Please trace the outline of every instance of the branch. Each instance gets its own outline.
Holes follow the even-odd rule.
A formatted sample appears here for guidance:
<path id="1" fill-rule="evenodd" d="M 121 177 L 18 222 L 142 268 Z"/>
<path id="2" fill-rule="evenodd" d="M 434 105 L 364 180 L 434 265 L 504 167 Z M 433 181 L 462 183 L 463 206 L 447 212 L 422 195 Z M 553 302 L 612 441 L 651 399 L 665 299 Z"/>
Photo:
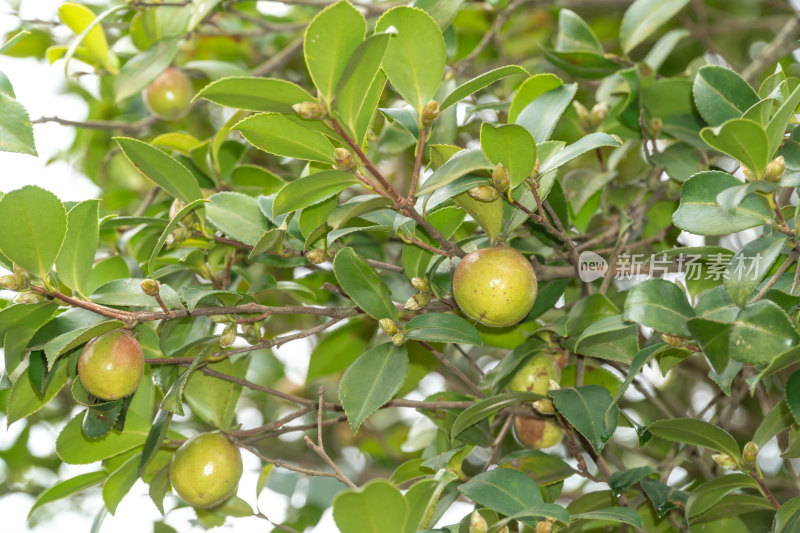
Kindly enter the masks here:
<path id="1" fill-rule="evenodd" d="M 307 446 L 320 456 L 334 471 L 337 479 L 352 489 L 359 488 L 347 477 L 330 457 L 324 449 L 322 424 L 323 424 L 322 416 L 324 401 L 323 395 L 324 391 L 324 387 L 320 387 L 318 394 L 319 398 L 317 425 L 318 429 L 318 435 L 316 444 L 306 435 L 304 438 Z"/>
<path id="2" fill-rule="evenodd" d="M 423 157 L 426 140 L 427 132 L 425 128 L 421 128 L 420 131 L 420 138 L 417 147 L 414 169 L 408 195 L 408 205 L 414 205 L 416 193 L 421 170 L 421 165 Z"/>
<path id="3" fill-rule="evenodd" d="M 30 124 L 42 124 L 50 122 L 57 123 L 61 125 L 93 130 L 120 130 L 129 133 L 134 133 L 159 121 L 159 117 L 149 116 L 132 123 L 117 121 L 75 121 L 53 116 L 48 117 L 42 117 L 32 120 Z"/>
<path id="4" fill-rule="evenodd" d="M 428 343 L 424 341 L 417 341 L 421 345 L 427 349 L 446 367 L 457 377 L 460 379 L 475 396 L 482 398 L 486 396 L 479 387 L 455 365 L 450 361 L 440 352 L 434 348 Z"/>
<path id="5" fill-rule="evenodd" d="M 764 47 L 759 54 L 742 72 L 742 76 L 751 84 L 759 74 L 782 56 L 791 52 L 796 45 L 795 38 L 800 30 L 800 13 L 797 13 L 789 19 L 776 35 L 773 40 Z"/>

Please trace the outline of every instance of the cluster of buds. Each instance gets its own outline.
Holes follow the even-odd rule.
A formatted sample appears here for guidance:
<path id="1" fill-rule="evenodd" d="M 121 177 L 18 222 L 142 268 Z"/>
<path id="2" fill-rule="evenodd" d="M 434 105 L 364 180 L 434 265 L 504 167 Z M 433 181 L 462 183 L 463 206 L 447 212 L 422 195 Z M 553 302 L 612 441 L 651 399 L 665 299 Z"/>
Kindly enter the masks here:
<path id="1" fill-rule="evenodd" d="M 492 183 L 495 189 L 502 193 L 506 192 L 510 185 L 510 179 L 509 174 L 506 168 L 499 162 L 493 170 L 492 175 Z"/>
<path id="2" fill-rule="evenodd" d="M 762 178 L 767 181 L 775 183 L 780 181 L 785 171 L 785 161 L 783 156 L 779 156 L 767 164 L 764 174 L 760 177 L 754 173 L 752 169 L 743 165 L 742 167 L 742 171 L 745 177 L 746 181 L 755 181 Z"/>
<path id="3" fill-rule="evenodd" d="M 542 400 L 533 401 L 532 405 L 535 410 L 541 414 L 546 415 L 554 415 L 556 411 L 552 401 L 549 399 L 542 399 Z M 551 378 L 548 385 L 548 392 L 554 390 L 560 390 L 560 384 Z"/>
<path id="4" fill-rule="evenodd" d="M 607 103 L 603 102 L 599 102 L 594 105 L 591 110 L 586 110 L 588 109 L 577 100 L 573 102 L 573 106 L 577 114 L 582 127 L 588 130 L 594 130 L 607 118 L 609 109 Z"/>
<path id="5" fill-rule="evenodd" d="M 334 151 L 335 164 L 337 169 L 347 172 L 350 172 L 356 169 L 356 164 L 352 153 L 344 147 L 337 147 Z"/>
<path id="6" fill-rule="evenodd" d="M 7 290 L 18 291 L 22 291 L 28 289 L 30 282 L 30 275 L 25 271 L 15 265 L 14 265 L 12 274 L 0 276 L 0 288 Z"/>
<path id="7" fill-rule="evenodd" d="M 308 101 L 299 103 L 293 105 L 292 108 L 301 118 L 313 120 L 319 120 L 324 118 L 326 114 L 323 106 L 316 102 Z"/>
<path id="8" fill-rule="evenodd" d="M 416 311 L 424 308 L 429 302 L 431 293 L 429 284 L 425 279 L 418 277 L 413 277 L 411 281 L 412 286 L 420 292 L 408 299 L 404 306 L 404 308 L 410 311 Z"/>
<path id="9" fill-rule="evenodd" d="M 423 108 L 422 113 L 421 120 L 424 126 L 427 126 L 431 124 L 439 117 L 440 113 L 440 107 L 438 102 L 434 100 L 430 100 Z"/>

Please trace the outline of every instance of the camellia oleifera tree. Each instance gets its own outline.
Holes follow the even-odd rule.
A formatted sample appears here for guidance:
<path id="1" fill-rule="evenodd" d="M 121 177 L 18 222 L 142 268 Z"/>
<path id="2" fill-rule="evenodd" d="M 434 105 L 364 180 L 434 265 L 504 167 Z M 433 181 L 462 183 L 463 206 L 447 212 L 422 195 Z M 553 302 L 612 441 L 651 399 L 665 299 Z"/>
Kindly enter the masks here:
<path id="1" fill-rule="evenodd" d="M 103 190 L 100 198 L 72 204 L 4 174 L 0 213 L 0 262 L 5 268 L 0 333 L 4 356 L 0 403 L 8 424 L 24 426 L 13 447 L 2 451 L 4 490 L 37 494 L 29 519 L 34 522 L 91 491 L 103 493 L 96 526 L 142 478 L 161 513 L 191 504 L 201 525 L 211 527 L 244 517 L 287 532 L 313 527 L 327 508 L 343 533 L 555 531 L 798 531 L 800 515 L 795 457 L 800 457 L 800 356 L 797 229 L 800 156 L 795 111 L 800 101 L 797 66 L 788 55 L 798 33 L 798 15 L 780 2 L 658 0 L 561 2 L 430 0 L 402 3 L 290 2 L 268 14 L 252 2 L 230 0 L 63 2 L 56 21 L 23 21 L 2 47 L 3 54 L 48 60 L 66 72 L 66 88 L 88 101 L 87 121 L 33 117 L 77 129 L 68 158 Z M 31 122 L 5 76 L 0 77 L 0 149 L 35 154 Z M 256 485 L 287 496 L 288 511 L 282 525 L 236 495 L 245 453 L 255 455 L 264 467 Z M 32 456 L 25 445 L 37 424 L 60 427 L 53 457 Z M 44 487 L 31 480 L 29 468 L 59 469 L 61 462 L 98 467 Z M 286 378 L 286 358 L 308 358 L 304 383 Z M 453 505 L 475 506 L 449 522 L 440 519 Z M 310 355 L 290 347 L 301 339 L 314 341 Z M 99 81 L 96 94 L 80 85 L 87 77 Z M 240 413 L 258 410 L 261 426 Z"/>

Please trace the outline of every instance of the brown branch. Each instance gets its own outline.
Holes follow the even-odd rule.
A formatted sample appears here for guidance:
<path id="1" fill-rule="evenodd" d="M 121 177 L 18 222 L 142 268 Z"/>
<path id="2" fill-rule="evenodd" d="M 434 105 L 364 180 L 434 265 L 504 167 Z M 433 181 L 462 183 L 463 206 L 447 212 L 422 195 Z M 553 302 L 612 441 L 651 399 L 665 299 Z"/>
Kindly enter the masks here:
<path id="1" fill-rule="evenodd" d="M 465 374 L 455 365 L 450 361 L 440 352 L 434 348 L 428 343 L 424 341 L 417 341 L 421 345 L 427 349 L 447 368 L 461 381 L 467 386 L 471 393 L 480 398 L 486 397 L 481 389 Z"/>
<path id="2" fill-rule="evenodd" d="M 408 195 L 408 204 L 413 205 L 415 201 L 416 193 L 421 170 L 421 165 L 423 157 L 427 133 L 424 127 L 420 131 L 420 137 L 417 148 L 413 173 Z"/>
<path id="3" fill-rule="evenodd" d="M 764 481 L 752 470 L 748 473 L 756 482 L 770 503 L 776 510 L 780 509 L 780 503 L 776 499 Z"/>
<path id="4" fill-rule="evenodd" d="M 309 449 L 311 449 L 321 457 L 333 470 L 337 479 L 352 489 L 358 488 L 341 470 L 329 456 L 324 448 L 323 437 L 323 425 L 324 387 L 320 387 L 318 394 L 319 399 L 317 424 L 318 430 L 317 443 L 315 443 L 306 435 L 304 439 Z"/>
<path id="5" fill-rule="evenodd" d="M 32 119 L 31 124 L 42 124 L 51 122 L 66 126 L 70 126 L 84 129 L 97 130 L 119 130 L 128 133 L 132 133 L 137 132 L 159 121 L 158 117 L 154 116 L 149 116 L 135 122 L 109 121 L 96 121 L 92 120 L 84 121 L 77 121 L 65 119 L 55 116 L 44 116 L 33 120 Z"/>

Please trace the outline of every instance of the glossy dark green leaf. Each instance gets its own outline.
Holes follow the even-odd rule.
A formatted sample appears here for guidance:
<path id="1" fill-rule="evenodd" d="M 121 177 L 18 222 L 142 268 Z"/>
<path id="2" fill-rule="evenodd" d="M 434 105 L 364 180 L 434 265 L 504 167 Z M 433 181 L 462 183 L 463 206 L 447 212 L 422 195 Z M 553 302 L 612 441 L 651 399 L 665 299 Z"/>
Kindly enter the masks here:
<path id="1" fill-rule="evenodd" d="M 545 397 L 531 392 L 512 392 L 499 394 L 475 403 L 474 405 L 464 410 L 456 419 L 452 426 L 450 436 L 451 442 L 454 442 L 458 436 L 468 428 L 481 421 L 493 415 L 501 409 L 521 403 L 536 401 Z"/>
<path id="2" fill-rule="evenodd" d="M 543 503 L 541 495 L 535 482 L 527 475 L 521 472 L 506 468 L 498 468 L 474 476 L 470 481 L 459 486 L 458 490 L 466 497 L 485 507 L 492 509 L 503 515 L 516 515 L 535 505 Z"/>
<path id="3" fill-rule="evenodd" d="M 98 240 L 98 218 L 99 200 L 87 200 L 72 207 L 67 214 L 67 230 L 62 247 L 56 260 L 56 268 L 59 280 L 73 290 L 81 294 L 87 294 L 86 288 L 94 263 Z"/>
<path id="4" fill-rule="evenodd" d="M 246 118 L 237 124 L 233 129 L 240 131 L 251 144 L 264 151 L 271 154 L 305 160 L 327 163 L 334 163 L 333 146 L 323 134 L 313 130 L 293 120 L 289 116 L 273 113 L 260 113 Z"/>
<path id="5" fill-rule="evenodd" d="M 626 11 L 623 17 L 620 29 L 620 40 L 624 53 L 628 53 L 649 37 L 671 18 L 678 13 L 688 4 L 689 0 L 636 0 Z"/>
<path id="6" fill-rule="evenodd" d="M 800 339 L 791 321 L 784 311 L 772 301 L 760 300 L 756 303 L 747 305 L 737 316 L 731 333 L 730 348 L 730 355 L 732 359 L 748 364 L 759 364 L 768 363 L 797 344 Z"/>
<path id="7" fill-rule="evenodd" d="M 333 517 L 337 528 L 343 533 L 405 533 L 405 524 L 409 513 L 407 501 L 397 487 L 384 480 L 373 480 L 358 490 L 348 490 L 340 492 L 333 501 Z"/>
<path id="8" fill-rule="evenodd" d="M 116 141 L 125 156 L 137 170 L 171 195 L 187 204 L 202 197 L 197 180 L 189 169 L 170 155 L 144 142 L 132 138 L 116 137 Z"/>
<path id="9" fill-rule="evenodd" d="M 599 520 L 625 524 L 632 526 L 639 529 L 643 528 L 643 522 L 641 517 L 635 510 L 623 507 L 615 507 L 611 508 L 600 509 L 582 513 L 572 514 L 572 521 L 587 520 Z"/>
<path id="10" fill-rule="evenodd" d="M 617 315 L 597 321 L 581 333 L 574 347 L 575 352 L 584 355 L 629 364 L 638 351 L 638 331 L 636 325 L 624 322 L 621 316 Z"/>
<path id="11" fill-rule="evenodd" d="M 701 138 L 711 147 L 739 161 L 758 176 L 762 176 L 770 157 L 767 135 L 763 127 L 754 121 L 744 118 L 735 118 L 726 121 L 719 126 L 711 128 L 704 128 L 700 133 Z"/>
<path id="12" fill-rule="evenodd" d="M 419 196 L 431 193 L 438 189 L 447 185 L 464 175 L 480 170 L 489 170 L 494 167 L 480 149 L 469 149 L 460 151 L 454 155 L 431 175 L 421 186 L 418 191 Z"/>
<path id="13" fill-rule="evenodd" d="M 500 163 L 507 169 L 511 182 L 511 187 L 514 188 L 520 184 L 530 175 L 536 161 L 537 149 L 532 137 L 524 127 L 514 124 L 495 126 L 485 122 L 481 127 L 480 137 L 482 150 L 490 162 L 496 164 Z"/>
<path id="14" fill-rule="evenodd" d="M 710 126 L 719 126 L 728 120 L 741 117 L 742 114 L 759 100 L 758 96 L 749 84 L 737 73 L 725 67 L 714 65 L 710 65 L 701 68 L 698 72 L 693 85 L 693 91 L 694 101 L 701 115 Z"/>
<path id="15" fill-rule="evenodd" d="M 36 499 L 28 514 L 29 521 L 36 510 L 43 505 L 60 499 L 65 498 L 82 491 L 99 483 L 106 478 L 107 474 L 104 470 L 85 473 L 59 482 L 53 485 L 41 493 Z"/>
<path id="16" fill-rule="evenodd" d="M 736 253 L 731 260 L 726 270 L 727 275 L 723 281 L 726 292 L 732 301 L 739 307 L 744 307 L 756 288 L 778 258 L 787 241 L 785 236 L 771 235 L 773 236 L 764 236 L 749 242 Z"/>
<path id="17" fill-rule="evenodd" d="M 220 105 L 234 108 L 260 112 L 293 113 L 292 104 L 315 100 L 305 89 L 289 81 L 274 78 L 240 77 L 236 76 L 219 79 L 207 85 L 195 95 L 195 99 L 205 99 Z"/>
<path id="18" fill-rule="evenodd" d="M 504 78 L 514 75 L 528 75 L 528 72 L 522 67 L 515 65 L 509 65 L 500 67 L 480 75 L 466 82 L 459 86 L 446 96 L 440 105 L 440 110 L 444 110 L 474 93 Z"/>
<path id="19" fill-rule="evenodd" d="M 654 435 L 669 441 L 685 443 L 700 446 L 726 454 L 739 461 L 741 455 L 739 446 L 734 438 L 726 431 L 710 423 L 700 420 L 688 418 L 676 418 L 668 420 L 659 420 L 648 426 L 647 430 Z"/>
<path id="20" fill-rule="evenodd" d="M 671 282 L 660 279 L 651 279 L 636 285 L 628 292 L 623 313 L 624 319 L 650 327 L 658 331 L 673 335 L 690 336 L 686 321 L 694 316 L 695 314 L 684 293 L 678 286 Z"/>
<path id="21" fill-rule="evenodd" d="M 432 342 L 447 342 L 463 344 L 482 345 L 480 334 L 470 322 L 456 315 L 441 313 L 425 313 L 411 319 L 405 326 L 405 335 L 408 339 Z"/>
<path id="22" fill-rule="evenodd" d="M 708 481 L 693 490 L 687 501 L 686 512 L 689 520 L 702 514 L 708 511 L 718 503 L 727 495 L 736 490 L 746 489 L 759 490 L 759 486 L 751 476 L 743 473 L 732 473 Z"/>
<path id="23" fill-rule="evenodd" d="M 290 182 L 279 191 L 273 203 L 273 216 L 277 216 L 317 204 L 336 195 L 345 189 L 360 182 L 353 175 L 339 170 L 328 170 L 319 172 L 306 177 Z"/>
<path id="24" fill-rule="evenodd" d="M 256 245 L 264 234 L 269 228 L 269 223 L 261 212 L 255 199 L 249 196 L 239 193 L 226 191 L 217 193 L 209 197 L 205 209 L 209 221 L 220 230 L 235 240 L 251 246 Z"/>
<path id="25" fill-rule="evenodd" d="M 618 409 L 613 403 L 611 395 L 608 390 L 603 387 L 595 385 L 586 385 L 581 387 L 573 388 L 571 387 L 548 391 L 556 409 L 589 443 L 596 452 L 600 453 L 616 429 L 618 418 Z"/>
<path id="26" fill-rule="evenodd" d="M 392 302 L 390 292 L 388 288 L 378 275 L 375 270 L 360 257 L 356 253 L 353 249 L 348 247 L 343 249 L 336 254 L 333 265 L 336 277 L 341 287 L 350 298 L 366 313 L 376 319 L 387 318 L 398 319 L 399 315 L 398 311 Z"/>
<path id="27" fill-rule="evenodd" d="M 786 402 L 781 401 L 776 404 L 763 418 L 754 432 L 751 440 L 761 449 L 771 438 L 790 426 L 795 423 L 794 415 Z M 797 386 L 796 382 L 793 386 Z"/>
<path id="28" fill-rule="evenodd" d="M 524 127 L 533 137 L 537 145 L 549 139 L 556 125 L 574 97 L 577 91 L 577 84 L 571 84 L 557 87 L 537 97 L 521 110 L 516 118 L 515 123 Z"/>
<path id="29" fill-rule="evenodd" d="M 696 317 L 688 320 L 687 325 L 689 330 L 702 349 L 713 369 L 719 372 L 723 372 L 728 364 L 730 353 L 729 354 L 730 336 L 733 329 L 732 324 L 705 319 L 705 318 Z"/>

